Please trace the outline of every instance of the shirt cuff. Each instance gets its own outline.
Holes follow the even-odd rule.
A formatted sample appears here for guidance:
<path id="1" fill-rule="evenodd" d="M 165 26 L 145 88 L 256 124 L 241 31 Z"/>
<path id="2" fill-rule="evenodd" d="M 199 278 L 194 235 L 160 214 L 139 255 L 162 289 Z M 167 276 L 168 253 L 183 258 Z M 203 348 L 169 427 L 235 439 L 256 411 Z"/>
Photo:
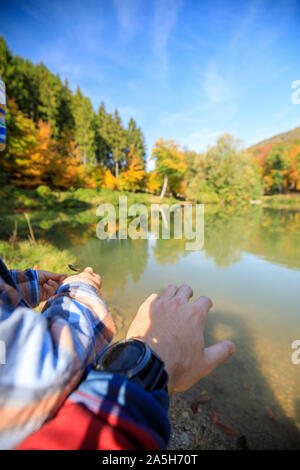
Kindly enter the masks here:
<path id="1" fill-rule="evenodd" d="M 32 308 L 34 308 L 39 305 L 40 301 L 39 292 L 38 271 L 33 269 L 26 269 L 25 271 L 17 270 L 10 270 L 10 273 L 21 295 L 27 304 Z"/>
<path id="2" fill-rule="evenodd" d="M 168 393 L 164 390 L 146 391 L 141 387 L 125 377 L 115 374 L 98 371 L 94 369 L 88 373 L 86 378 L 74 392 L 69 396 L 69 400 L 87 407 L 92 413 L 100 415 L 113 422 L 117 415 L 119 425 L 122 425 L 125 431 L 132 432 L 136 427 L 149 433 L 156 442 L 158 447 L 162 449 L 167 447 L 171 432 L 171 428 L 167 413 L 170 401 Z M 137 438 L 137 435 L 131 436 Z"/>

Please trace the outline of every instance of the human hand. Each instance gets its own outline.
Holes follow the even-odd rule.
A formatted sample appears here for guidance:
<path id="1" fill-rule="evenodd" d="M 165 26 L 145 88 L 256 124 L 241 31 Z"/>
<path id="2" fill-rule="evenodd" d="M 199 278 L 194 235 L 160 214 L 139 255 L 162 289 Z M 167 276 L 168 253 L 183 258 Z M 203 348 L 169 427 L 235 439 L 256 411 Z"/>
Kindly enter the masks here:
<path id="1" fill-rule="evenodd" d="M 134 338 L 144 341 L 154 350 L 164 362 L 169 377 L 168 390 L 170 394 L 186 390 L 192 386 L 200 379 L 208 375 L 220 364 L 226 361 L 235 351 L 235 345 L 229 341 L 220 342 L 206 348 L 204 344 L 204 332 L 207 315 L 212 305 L 212 301 L 207 297 L 199 297 L 194 303 L 188 303 L 193 294 L 191 287 L 184 285 L 178 288 L 170 284 L 163 292 L 161 296 L 154 294 L 150 295 L 140 307 L 136 316 L 131 324 L 127 333 L 127 339 Z"/>
<path id="2" fill-rule="evenodd" d="M 43 270 L 38 270 L 38 275 L 39 293 L 40 301 L 46 301 L 55 293 L 59 286 L 62 282 L 67 276 L 66 274 L 58 274 L 50 272 Z"/>
<path id="3" fill-rule="evenodd" d="M 100 291 L 101 283 L 102 285 L 102 280 L 100 276 L 98 274 L 94 273 L 93 268 L 89 267 L 87 267 L 80 273 L 75 275 L 69 276 L 64 279 L 63 284 L 66 284 L 74 282 L 84 282 L 90 285 L 95 288 L 99 296 L 100 295 L 101 295 Z"/>

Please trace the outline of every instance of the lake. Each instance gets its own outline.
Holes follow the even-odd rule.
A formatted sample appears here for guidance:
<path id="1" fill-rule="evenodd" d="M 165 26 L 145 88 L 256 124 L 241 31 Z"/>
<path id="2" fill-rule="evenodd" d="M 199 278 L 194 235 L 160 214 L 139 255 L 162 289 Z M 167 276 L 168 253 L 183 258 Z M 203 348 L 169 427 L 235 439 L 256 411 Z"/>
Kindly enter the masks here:
<path id="1" fill-rule="evenodd" d="M 205 241 L 201 251 L 185 251 L 185 241 L 153 239 L 100 241 L 96 236 L 96 222 L 82 212 L 69 217 L 55 213 L 55 225 L 51 224 L 51 216 L 41 224 L 37 235 L 64 247 L 70 246 L 79 266 L 91 266 L 103 277 L 103 295 L 115 316 L 118 329 L 116 340 L 123 337 L 140 304 L 153 292 L 159 293 L 168 284 L 191 284 L 195 296 L 206 295 L 212 298 L 214 305 L 207 320 L 206 339 L 207 345 L 223 339 L 231 339 L 236 345 L 236 355 L 182 396 L 182 407 L 187 409 L 191 417 L 190 406 L 204 390 L 212 400 L 200 405 L 202 415 L 214 412 L 218 417 L 247 438 L 249 449 L 300 448 L 300 366 L 292 363 L 292 342 L 300 339 L 299 295 L 300 291 L 300 211 L 268 209 L 259 206 L 236 209 L 205 206 Z M 200 416 L 196 415 L 189 419 L 201 426 Z"/>

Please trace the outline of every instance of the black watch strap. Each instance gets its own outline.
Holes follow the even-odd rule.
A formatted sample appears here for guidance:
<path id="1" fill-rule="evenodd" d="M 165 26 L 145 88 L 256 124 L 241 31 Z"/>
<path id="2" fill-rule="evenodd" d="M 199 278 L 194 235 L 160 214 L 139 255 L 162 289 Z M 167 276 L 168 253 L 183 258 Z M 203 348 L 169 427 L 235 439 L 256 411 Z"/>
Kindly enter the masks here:
<path id="1" fill-rule="evenodd" d="M 159 390 L 163 390 L 167 391 L 168 376 L 164 366 L 164 362 L 150 349 L 152 354 L 149 362 L 144 369 L 135 376 L 131 378 L 132 381 L 138 384 L 148 391 Z"/>

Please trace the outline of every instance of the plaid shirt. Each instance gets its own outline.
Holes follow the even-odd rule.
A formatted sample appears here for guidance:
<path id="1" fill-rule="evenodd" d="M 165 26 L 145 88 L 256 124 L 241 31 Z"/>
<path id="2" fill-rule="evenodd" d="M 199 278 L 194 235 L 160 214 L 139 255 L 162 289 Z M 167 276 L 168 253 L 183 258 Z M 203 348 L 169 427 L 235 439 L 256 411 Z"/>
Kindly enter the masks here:
<path id="1" fill-rule="evenodd" d="M 0 279 L 0 341 L 5 344 L 6 360 L 0 366 L 0 448 L 15 448 L 23 441 L 22 448 L 75 448 L 82 448 L 84 439 L 88 448 L 115 448 L 122 440 L 124 448 L 133 448 L 137 445 L 148 448 L 161 448 L 166 446 L 170 433 L 170 427 L 167 415 L 169 400 L 166 392 L 146 392 L 123 377 L 112 374 L 102 374 L 91 368 L 112 339 L 115 329 L 110 313 L 103 314 L 103 303 L 93 287 L 81 282 L 72 282 L 60 286 L 56 293 L 45 305 L 42 314 L 38 314 L 31 309 L 39 304 L 39 295 L 37 271 L 29 269 L 25 271 L 10 271 L 11 281 Z M 116 427 L 115 432 L 122 435 L 121 441 L 103 440 L 105 435 L 104 428 Z M 85 424 L 89 426 L 92 422 L 96 422 L 92 440 L 87 439 Z M 89 369 L 86 379 L 81 381 Z"/>

